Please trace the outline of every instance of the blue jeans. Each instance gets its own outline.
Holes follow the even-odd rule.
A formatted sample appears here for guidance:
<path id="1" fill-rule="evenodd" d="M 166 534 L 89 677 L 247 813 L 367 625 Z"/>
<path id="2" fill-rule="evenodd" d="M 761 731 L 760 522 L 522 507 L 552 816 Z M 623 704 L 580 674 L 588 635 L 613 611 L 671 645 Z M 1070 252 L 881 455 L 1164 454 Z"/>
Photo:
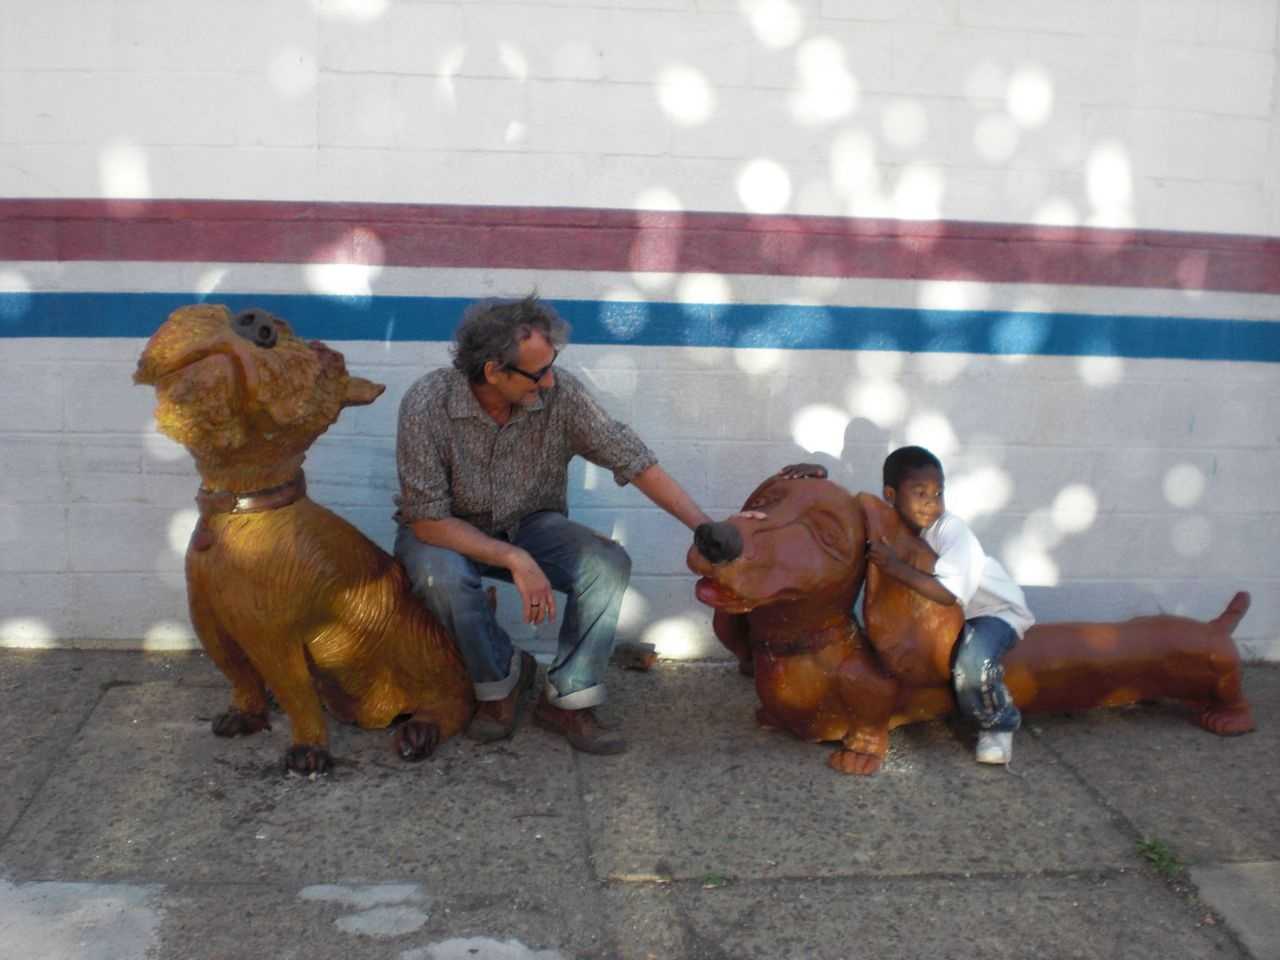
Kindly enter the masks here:
<path id="1" fill-rule="evenodd" d="M 980 729 L 1004 732 L 1016 730 L 1020 725 L 1020 713 L 1003 681 L 1002 657 L 1017 643 L 1017 634 L 1013 627 L 996 616 L 981 616 L 967 621 L 957 645 L 952 668 L 953 686 L 960 711 L 975 721 Z"/>
<path id="2" fill-rule="evenodd" d="M 548 671 L 547 700 L 567 710 L 596 706 L 607 698 L 602 680 L 612 651 L 621 603 L 630 579 L 631 560 L 620 544 L 554 511 L 533 513 L 522 521 L 512 542 L 532 555 L 554 588 L 566 596 L 557 654 Z M 480 701 L 500 700 L 509 694 L 518 680 L 518 656 L 506 631 L 497 623 L 480 580 L 485 577 L 513 582 L 508 569 L 481 564 L 453 551 L 423 543 L 405 526 L 399 527 L 394 552 L 405 567 L 415 591 L 455 638 Z"/>

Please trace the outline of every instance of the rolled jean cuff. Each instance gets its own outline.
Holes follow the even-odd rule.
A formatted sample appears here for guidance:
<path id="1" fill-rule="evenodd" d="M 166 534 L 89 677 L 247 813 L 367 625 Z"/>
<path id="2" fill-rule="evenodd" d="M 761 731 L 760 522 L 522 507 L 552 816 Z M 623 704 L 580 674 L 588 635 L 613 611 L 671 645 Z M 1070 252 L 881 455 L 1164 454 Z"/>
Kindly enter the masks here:
<path id="1" fill-rule="evenodd" d="M 513 648 L 507 676 L 498 680 L 475 683 L 474 690 L 477 701 L 484 702 L 498 701 L 507 697 L 515 687 L 520 678 L 521 662 L 521 651 L 517 648 Z"/>
<path id="2" fill-rule="evenodd" d="M 598 684 L 564 695 L 559 694 L 549 679 L 545 689 L 545 699 L 552 706 L 566 710 L 577 710 L 595 707 L 607 701 L 607 691 L 604 684 Z"/>

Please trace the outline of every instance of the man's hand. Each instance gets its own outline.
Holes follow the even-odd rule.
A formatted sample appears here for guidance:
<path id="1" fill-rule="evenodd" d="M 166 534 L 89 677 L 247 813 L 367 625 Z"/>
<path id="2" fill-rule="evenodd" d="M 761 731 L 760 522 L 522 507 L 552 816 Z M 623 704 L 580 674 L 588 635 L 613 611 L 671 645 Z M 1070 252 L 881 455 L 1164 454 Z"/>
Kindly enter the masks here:
<path id="1" fill-rule="evenodd" d="M 522 598 L 524 622 L 534 624 L 552 621 L 556 615 L 554 594 L 548 579 L 537 563 L 528 552 L 519 549 L 509 567 L 513 581 Z"/>
<path id="2" fill-rule="evenodd" d="M 826 479 L 828 475 L 826 468 L 819 464 L 799 463 L 785 466 L 779 470 L 777 475 L 783 479 L 789 480 L 807 478 Z"/>

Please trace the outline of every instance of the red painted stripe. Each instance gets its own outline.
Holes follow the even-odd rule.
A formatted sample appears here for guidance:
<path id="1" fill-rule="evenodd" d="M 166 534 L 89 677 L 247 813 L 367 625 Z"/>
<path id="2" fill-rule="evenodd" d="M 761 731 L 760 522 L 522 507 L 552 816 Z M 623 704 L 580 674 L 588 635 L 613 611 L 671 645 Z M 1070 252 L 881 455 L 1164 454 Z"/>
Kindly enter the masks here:
<path id="1" fill-rule="evenodd" d="M 122 260 L 260 262 L 345 262 L 417 267 L 470 267 L 616 271 L 659 271 L 902 279 L 958 279 L 1003 282 L 1195 289 L 1280 294 L 1280 238 L 1224 234 L 1056 227 L 1011 224 L 561 208 L 189 200 L 126 201 L 122 200 L 0 200 L 0 260 Z"/>

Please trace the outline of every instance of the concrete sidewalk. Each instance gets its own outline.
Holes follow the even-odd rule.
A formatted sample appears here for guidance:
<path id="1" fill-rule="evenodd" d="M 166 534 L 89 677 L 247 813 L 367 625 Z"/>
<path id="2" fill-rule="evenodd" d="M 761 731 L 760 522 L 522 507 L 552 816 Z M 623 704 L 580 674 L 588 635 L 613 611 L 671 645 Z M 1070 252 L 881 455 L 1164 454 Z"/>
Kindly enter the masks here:
<path id="1" fill-rule="evenodd" d="M 1260 730 L 1225 741 L 1198 730 L 1172 705 L 1028 719 L 1010 771 L 976 766 L 966 734 L 941 722 L 898 730 L 884 771 L 870 779 L 837 776 L 824 765 L 828 749 L 754 727 L 754 688 L 727 664 L 661 664 L 649 673 L 614 671 L 612 708 L 625 722 L 633 750 L 619 758 L 585 757 L 531 725 L 496 747 L 450 740 L 430 763 L 404 766 L 389 751 L 388 734 L 331 726 L 337 771 L 315 781 L 279 774 L 289 724 L 247 740 L 223 741 L 209 733 L 209 719 L 226 706 L 228 686 L 203 655 L 0 651 L 0 714 L 6 734 L 0 785 L 0 959 L 165 958 L 393 958 L 397 960 L 732 958 L 1280 958 L 1280 668 L 1252 666 L 1246 678 Z"/>

